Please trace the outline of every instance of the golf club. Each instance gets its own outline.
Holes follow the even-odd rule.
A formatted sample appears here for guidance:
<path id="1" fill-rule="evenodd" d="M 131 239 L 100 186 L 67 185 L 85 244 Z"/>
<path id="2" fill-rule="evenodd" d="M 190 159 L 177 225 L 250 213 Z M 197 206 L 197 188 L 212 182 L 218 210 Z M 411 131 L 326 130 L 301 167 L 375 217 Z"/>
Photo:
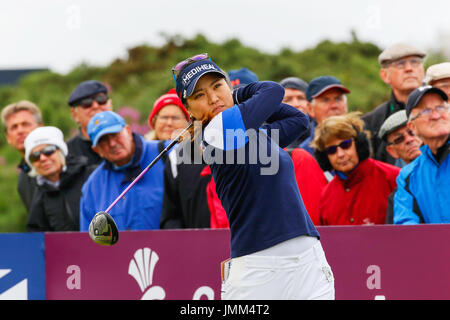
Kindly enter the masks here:
<path id="1" fill-rule="evenodd" d="M 95 214 L 89 225 L 89 237 L 96 243 L 102 245 L 113 245 L 118 242 L 119 232 L 116 224 L 109 212 L 117 203 L 141 178 L 150 168 L 176 144 L 178 143 L 181 137 L 193 124 L 192 120 L 188 125 L 176 138 L 172 140 L 170 144 L 157 156 L 155 158 L 129 185 L 111 204 L 105 211 L 101 211 Z"/>

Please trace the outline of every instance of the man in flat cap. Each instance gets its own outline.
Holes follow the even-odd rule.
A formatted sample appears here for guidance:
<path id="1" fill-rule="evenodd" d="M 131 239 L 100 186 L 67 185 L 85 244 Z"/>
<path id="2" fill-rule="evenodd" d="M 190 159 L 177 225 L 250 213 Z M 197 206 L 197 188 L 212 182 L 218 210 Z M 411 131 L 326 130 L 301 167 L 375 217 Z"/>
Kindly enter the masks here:
<path id="1" fill-rule="evenodd" d="M 397 191 L 394 197 L 394 224 L 443 223 L 450 223 L 450 198 L 448 193 L 450 177 L 450 111 L 447 94 L 438 88 L 427 85 L 417 88 L 409 95 L 406 105 L 406 111 L 408 118 L 408 128 L 421 138 L 424 144 L 421 148 L 422 154 L 408 165 L 402 168 L 397 179 Z"/>
<path id="2" fill-rule="evenodd" d="M 71 108 L 71 113 L 72 117 L 79 127 L 79 131 L 78 134 L 67 141 L 69 151 L 69 155 L 73 154 L 78 155 L 83 155 L 87 157 L 89 164 L 99 164 L 103 159 L 91 148 L 92 144 L 87 133 L 87 127 L 90 119 L 96 114 L 100 112 L 113 110 L 112 100 L 108 96 L 108 88 L 102 83 L 95 80 L 86 80 L 88 81 L 81 82 L 71 93 L 68 100 L 68 104 Z"/>
<path id="3" fill-rule="evenodd" d="M 386 150 L 392 157 L 396 159 L 395 166 L 400 167 L 401 168 L 410 163 L 419 156 L 421 155 L 420 147 L 422 143 L 421 139 L 410 129 L 407 126 L 408 119 L 406 114 L 406 110 L 400 110 L 388 117 L 380 128 L 379 135 L 380 139 L 387 143 Z M 393 200 L 396 190 L 396 189 L 388 196 L 388 206 L 386 214 L 386 224 L 393 224 Z"/>
<path id="4" fill-rule="evenodd" d="M 407 126 L 408 118 L 407 120 L 406 110 L 400 110 L 388 117 L 380 128 L 379 135 L 380 139 L 386 142 L 386 150 L 396 161 L 394 165 L 401 168 L 411 162 L 421 154 L 420 147 L 422 143 L 421 139 L 410 129 Z"/>
<path id="5" fill-rule="evenodd" d="M 425 71 L 424 72 L 423 60 L 426 54 L 421 50 L 406 44 L 399 43 L 385 49 L 379 56 L 378 61 L 381 67 L 380 72 L 380 77 L 385 83 L 391 87 L 391 96 L 389 100 L 383 103 L 370 112 L 362 116 L 367 128 L 372 134 L 372 139 L 373 155 L 375 159 L 389 163 L 394 165 L 396 160 L 386 151 L 386 142 L 379 138 L 379 131 L 384 121 L 392 114 L 400 110 L 404 110 L 408 95 L 422 84 Z"/>
<path id="6" fill-rule="evenodd" d="M 450 96 L 450 62 L 445 62 L 437 64 L 431 66 L 427 69 L 425 77 L 425 84 L 437 87 L 439 88 L 447 94 L 447 96 Z"/>

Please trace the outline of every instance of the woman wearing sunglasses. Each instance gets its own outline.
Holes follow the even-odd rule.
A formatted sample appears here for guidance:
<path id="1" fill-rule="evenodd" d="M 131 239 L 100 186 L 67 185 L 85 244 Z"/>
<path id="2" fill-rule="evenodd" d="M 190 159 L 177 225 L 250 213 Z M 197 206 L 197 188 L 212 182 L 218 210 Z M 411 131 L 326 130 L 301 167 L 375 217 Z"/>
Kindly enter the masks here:
<path id="1" fill-rule="evenodd" d="M 324 189 L 320 198 L 319 216 L 322 225 L 347 225 L 384 224 L 386 215 L 388 195 L 396 188 L 396 178 L 400 169 L 392 165 L 369 158 L 370 154 L 369 133 L 363 131 L 364 124 L 358 111 L 340 116 L 332 116 L 323 121 L 316 129 L 313 145 L 316 149 L 315 155 L 322 169 L 335 172 L 335 176 Z"/>
<path id="2" fill-rule="evenodd" d="M 89 166 L 85 157 L 68 157 L 68 149 L 61 131 L 57 127 L 47 126 L 37 128 L 30 133 L 25 140 L 25 159 L 32 169 L 31 175 L 36 176 L 37 186 L 32 203 L 27 224 L 27 231 L 79 231 L 79 205 L 82 185 L 94 168 Z"/>
<path id="3" fill-rule="evenodd" d="M 179 63 L 172 69 L 178 95 L 192 117 L 202 123 L 194 134 L 199 134 L 202 139 L 204 161 L 209 164 L 216 186 L 216 190 L 228 217 L 231 237 L 231 259 L 222 263 L 222 299 L 334 299 L 334 279 L 319 240 L 319 234 L 310 219 L 301 198 L 296 181 L 291 157 L 282 149 L 303 133 L 308 128 L 308 117 L 300 111 L 282 103 L 284 89 L 279 84 L 269 81 L 255 82 L 233 91 L 226 75 L 205 53 L 187 59 Z M 267 152 L 268 159 L 262 156 Z"/>

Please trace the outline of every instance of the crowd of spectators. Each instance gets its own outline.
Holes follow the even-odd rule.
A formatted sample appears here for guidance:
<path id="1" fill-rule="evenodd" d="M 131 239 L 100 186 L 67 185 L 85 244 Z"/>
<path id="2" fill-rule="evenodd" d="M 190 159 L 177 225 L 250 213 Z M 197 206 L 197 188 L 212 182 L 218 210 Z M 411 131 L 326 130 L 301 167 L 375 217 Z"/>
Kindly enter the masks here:
<path id="1" fill-rule="evenodd" d="M 391 90 L 390 99 L 367 113 L 348 112 L 348 101 L 352 92 L 333 75 L 323 75 L 306 82 L 295 74 L 278 82 L 285 90 L 283 102 L 305 113 L 309 120 L 309 129 L 284 149 L 291 155 L 298 187 L 307 211 L 315 225 L 346 225 L 450 223 L 450 114 L 448 100 L 450 92 L 450 61 L 433 65 L 425 71 L 423 61 L 426 55 L 421 49 L 399 43 L 387 48 L 379 55 L 380 77 Z M 119 195 L 191 120 L 189 113 L 173 88 L 154 102 L 148 117 L 149 132 L 144 136 L 137 134 L 114 109 L 107 85 L 99 81 L 88 79 L 74 88 L 67 101 L 72 118 L 78 125 L 78 133 L 65 141 L 62 132 L 56 127 L 45 124 L 38 106 L 27 100 L 15 102 L 3 108 L 1 116 L 8 144 L 21 154 L 17 189 L 28 212 L 27 231 L 86 231 L 95 212 L 104 211 Z M 195 137 L 185 140 L 159 161 L 110 212 L 121 230 L 197 228 L 229 228 L 227 217 L 216 191 L 210 168 L 202 159 L 202 147 Z M 228 71 L 228 83 L 233 90 L 259 80 L 257 75 L 246 68 Z"/>

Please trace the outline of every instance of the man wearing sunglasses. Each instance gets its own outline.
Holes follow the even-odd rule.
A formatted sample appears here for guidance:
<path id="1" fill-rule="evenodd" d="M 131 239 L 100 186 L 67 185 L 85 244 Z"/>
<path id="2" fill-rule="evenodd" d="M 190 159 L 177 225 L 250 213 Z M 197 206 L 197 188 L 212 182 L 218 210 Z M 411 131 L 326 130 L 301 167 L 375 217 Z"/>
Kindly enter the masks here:
<path id="1" fill-rule="evenodd" d="M 381 67 L 380 72 L 380 76 L 384 83 L 391 87 L 391 95 L 389 100 L 383 103 L 371 111 L 362 116 L 366 126 L 366 129 L 370 131 L 372 136 L 371 139 L 373 151 L 373 157 L 378 160 L 395 165 L 396 159 L 389 154 L 386 149 L 387 142 L 382 140 L 379 136 L 380 129 L 383 123 L 389 116 L 398 111 L 405 109 L 405 104 L 410 93 L 421 85 L 425 74 L 423 63 L 426 54 L 421 50 L 410 45 L 401 43 L 397 43 L 387 48 L 379 55 L 378 60 Z"/>
<path id="2" fill-rule="evenodd" d="M 87 157 L 90 164 L 99 164 L 103 159 L 95 152 L 91 148 L 92 144 L 87 133 L 87 127 L 90 119 L 96 114 L 100 112 L 113 110 L 112 100 L 108 96 L 108 88 L 102 83 L 95 80 L 88 80 L 81 83 L 73 90 L 68 99 L 68 103 L 71 108 L 71 113 L 72 117 L 79 127 L 79 131 L 77 135 L 68 140 L 67 143 L 69 150 L 69 154 L 82 155 Z"/>
<path id="3" fill-rule="evenodd" d="M 450 168 L 450 110 L 446 93 L 438 88 L 427 85 L 418 88 L 409 95 L 406 105 L 406 111 L 408 118 L 408 128 L 421 138 L 424 144 L 421 148 L 422 154 L 411 163 L 402 169 L 397 180 L 398 189 L 394 197 L 394 224 L 443 223 L 450 223 L 450 199 L 449 194 Z"/>
<path id="4" fill-rule="evenodd" d="M 408 118 L 407 120 L 406 110 L 401 110 L 388 117 L 381 127 L 379 133 L 379 138 L 386 142 L 386 150 L 396 161 L 394 165 L 401 168 L 415 159 L 421 154 L 420 147 L 422 143 L 421 139 L 410 129 L 407 126 Z"/>

